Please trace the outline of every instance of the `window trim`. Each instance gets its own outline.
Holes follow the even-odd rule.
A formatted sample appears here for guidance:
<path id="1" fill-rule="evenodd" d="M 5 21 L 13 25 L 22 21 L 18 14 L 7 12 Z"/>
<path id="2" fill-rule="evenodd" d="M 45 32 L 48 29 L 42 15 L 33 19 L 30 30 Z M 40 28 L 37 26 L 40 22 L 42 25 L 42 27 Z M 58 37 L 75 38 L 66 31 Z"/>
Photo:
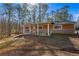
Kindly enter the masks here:
<path id="1" fill-rule="evenodd" d="M 62 25 L 53 25 L 53 29 L 56 30 L 62 30 Z M 60 26 L 60 28 L 58 29 L 55 28 L 55 26 Z"/>

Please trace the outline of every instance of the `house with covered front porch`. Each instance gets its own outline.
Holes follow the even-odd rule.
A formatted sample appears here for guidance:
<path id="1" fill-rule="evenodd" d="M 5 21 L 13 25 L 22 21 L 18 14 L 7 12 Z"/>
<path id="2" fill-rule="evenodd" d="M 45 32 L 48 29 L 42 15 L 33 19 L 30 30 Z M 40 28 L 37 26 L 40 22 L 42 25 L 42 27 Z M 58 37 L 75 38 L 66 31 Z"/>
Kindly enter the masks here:
<path id="1" fill-rule="evenodd" d="M 43 23 L 28 23 L 23 25 L 23 33 L 26 34 L 31 34 L 36 35 L 47 36 L 51 35 L 53 33 L 66 33 L 70 34 L 74 33 L 75 27 L 73 22 L 62 22 L 58 23 L 50 22 L 47 22 Z"/>

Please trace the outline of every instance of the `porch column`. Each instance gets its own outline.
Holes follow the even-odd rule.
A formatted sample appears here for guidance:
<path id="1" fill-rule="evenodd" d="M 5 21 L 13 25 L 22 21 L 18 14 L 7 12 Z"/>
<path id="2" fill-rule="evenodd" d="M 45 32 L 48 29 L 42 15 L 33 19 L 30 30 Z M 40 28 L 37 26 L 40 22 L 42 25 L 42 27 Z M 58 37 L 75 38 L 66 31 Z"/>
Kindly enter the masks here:
<path id="1" fill-rule="evenodd" d="M 47 24 L 47 29 L 48 37 L 50 35 L 49 30 L 49 24 Z"/>
<path id="2" fill-rule="evenodd" d="M 37 24 L 37 35 L 39 35 L 39 24 Z"/>
<path id="3" fill-rule="evenodd" d="M 23 24 L 23 34 L 25 34 L 25 26 Z"/>
<path id="4" fill-rule="evenodd" d="M 29 33 L 31 33 L 31 25 L 29 25 Z"/>

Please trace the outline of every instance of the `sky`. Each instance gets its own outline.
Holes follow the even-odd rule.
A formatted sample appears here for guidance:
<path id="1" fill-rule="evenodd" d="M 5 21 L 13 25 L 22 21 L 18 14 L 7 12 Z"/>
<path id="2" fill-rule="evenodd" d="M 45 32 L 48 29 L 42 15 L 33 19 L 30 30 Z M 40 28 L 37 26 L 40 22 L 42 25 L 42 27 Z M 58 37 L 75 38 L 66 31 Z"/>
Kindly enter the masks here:
<path id="1" fill-rule="evenodd" d="M 74 21 L 77 21 L 77 17 L 79 16 L 79 3 L 48 3 L 48 10 L 50 13 L 53 9 L 54 11 L 61 8 L 65 5 L 68 5 L 69 7 L 69 13 L 73 15 L 74 17 Z M 1 10 L 3 7 L 1 3 L 0 4 L 0 13 L 1 11 Z"/>
<path id="2" fill-rule="evenodd" d="M 69 7 L 69 13 L 73 15 L 74 17 L 74 21 L 77 21 L 77 17 L 79 16 L 79 3 L 50 3 L 48 4 L 49 8 L 49 12 L 53 10 L 56 10 L 61 8 L 65 5 L 68 5 Z"/>

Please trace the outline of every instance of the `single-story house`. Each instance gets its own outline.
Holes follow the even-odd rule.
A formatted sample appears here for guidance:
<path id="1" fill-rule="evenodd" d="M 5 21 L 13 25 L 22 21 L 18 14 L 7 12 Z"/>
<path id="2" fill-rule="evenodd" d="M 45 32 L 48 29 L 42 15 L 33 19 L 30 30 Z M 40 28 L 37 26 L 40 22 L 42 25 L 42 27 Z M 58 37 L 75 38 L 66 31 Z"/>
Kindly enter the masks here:
<path id="1" fill-rule="evenodd" d="M 48 36 L 52 34 L 53 33 L 70 33 L 68 34 L 73 33 L 74 33 L 75 28 L 74 23 L 75 22 L 61 22 L 57 23 L 51 22 L 46 22 L 44 23 L 37 23 L 39 24 L 35 23 L 28 23 L 23 26 L 23 33 L 26 34 L 30 34 L 39 35 L 46 36 L 47 35 Z"/>

